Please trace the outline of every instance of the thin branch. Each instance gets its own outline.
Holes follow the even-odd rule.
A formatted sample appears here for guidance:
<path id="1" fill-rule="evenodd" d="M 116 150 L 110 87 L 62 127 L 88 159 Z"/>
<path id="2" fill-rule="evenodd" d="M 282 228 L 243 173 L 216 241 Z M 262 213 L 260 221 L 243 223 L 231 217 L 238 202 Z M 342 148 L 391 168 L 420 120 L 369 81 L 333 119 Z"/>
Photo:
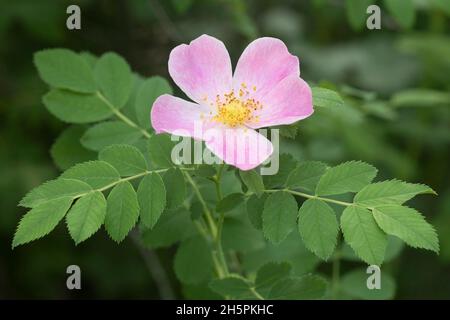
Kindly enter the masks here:
<path id="1" fill-rule="evenodd" d="M 268 193 L 272 193 L 280 191 L 284 191 L 289 193 L 309 199 L 315 199 L 320 200 L 331 203 L 338 204 L 344 206 L 350 206 L 355 205 L 354 203 L 346 202 L 318 196 L 308 194 L 288 189 L 271 189 L 269 190 L 264 190 L 264 192 Z"/>
<path id="2" fill-rule="evenodd" d="M 254 287 L 250 287 L 250 290 L 258 300 L 265 300 L 264 297 L 263 297 L 258 293 Z"/>
<path id="3" fill-rule="evenodd" d="M 147 268 L 157 287 L 161 299 L 166 300 L 173 300 L 177 298 L 171 286 L 170 281 L 156 253 L 152 250 L 144 248 L 140 242 L 138 233 L 135 228 L 130 234 L 132 240 L 139 252 L 145 263 Z"/>
<path id="4" fill-rule="evenodd" d="M 164 168 L 166 169 L 150 170 L 152 171 L 147 170 L 142 172 L 135 175 L 124 178 L 121 178 L 101 188 L 92 190 L 75 196 L 71 199 L 75 200 L 88 194 L 89 193 L 96 191 L 100 191 L 101 192 L 111 188 L 120 183 L 125 181 L 129 181 L 140 178 L 149 174 L 154 173 L 159 173 L 164 172 L 169 170 L 169 168 Z M 188 168 L 182 168 L 181 166 L 180 170 L 185 171 L 193 170 L 194 169 Z"/>
<path id="5" fill-rule="evenodd" d="M 185 172 L 185 176 L 187 180 L 191 185 L 193 188 L 195 193 L 203 208 L 204 213 L 209 226 L 213 237 L 214 239 L 217 235 L 217 228 L 213 219 L 212 216 L 211 212 L 208 207 L 205 200 L 202 195 L 197 185 L 190 175 L 186 173 Z"/>

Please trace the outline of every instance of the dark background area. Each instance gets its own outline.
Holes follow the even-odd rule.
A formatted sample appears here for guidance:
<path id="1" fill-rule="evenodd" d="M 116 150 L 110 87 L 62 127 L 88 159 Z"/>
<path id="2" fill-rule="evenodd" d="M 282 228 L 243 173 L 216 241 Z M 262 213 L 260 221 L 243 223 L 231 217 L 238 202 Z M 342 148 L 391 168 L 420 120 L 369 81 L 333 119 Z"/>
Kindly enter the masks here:
<path id="1" fill-rule="evenodd" d="M 413 203 L 437 228 L 441 245 L 441 255 L 405 247 L 400 256 L 390 263 L 389 268 L 397 282 L 397 299 L 418 298 L 450 298 L 450 104 L 450 13 L 426 0 L 416 1 L 416 20 L 412 28 L 404 29 L 382 9 L 382 30 L 353 30 L 348 22 L 344 1 L 298 1 L 180 0 L 162 1 L 152 0 L 112 1 L 0 0 L 0 298 L 159 298 L 152 275 L 141 252 L 129 237 L 120 246 L 109 240 L 103 230 L 76 248 L 62 224 L 45 239 L 11 250 L 11 240 L 20 217 L 26 211 L 16 205 L 28 190 L 59 174 L 49 151 L 61 131 L 67 126 L 49 114 L 40 101 L 47 87 L 38 77 L 32 61 L 33 53 L 44 48 L 64 47 L 79 51 L 89 51 L 97 55 L 107 51 L 114 51 L 124 56 L 135 71 L 146 77 L 160 75 L 168 78 L 167 61 L 171 49 L 180 43 L 186 43 L 205 32 L 225 42 L 235 64 L 241 52 L 249 42 L 260 36 L 275 36 L 286 42 L 291 51 L 300 57 L 302 77 L 309 82 L 324 85 L 341 92 L 347 102 L 344 109 L 318 113 L 301 128 L 296 139 L 282 142 L 289 153 L 300 159 L 323 160 L 333 165 L 349 159 L 364 160 L 380 168 L 380 178 L 396 178 L 429 184 L 439 196 L 420 196 Z M 82 271 L 82 291 L 66 290 L 66 266 L 78 264 Z M 82 30 L 66 29 L 66 6 L 75 3 L 81 7 Z M 175 279 L 172 269 L 173 249 L 156 252 L 170 279 Z M 347 262 L 342 269 L 351 267 L 353 262 Z M 411 87 L 422 90 L 410 92 Z"/>

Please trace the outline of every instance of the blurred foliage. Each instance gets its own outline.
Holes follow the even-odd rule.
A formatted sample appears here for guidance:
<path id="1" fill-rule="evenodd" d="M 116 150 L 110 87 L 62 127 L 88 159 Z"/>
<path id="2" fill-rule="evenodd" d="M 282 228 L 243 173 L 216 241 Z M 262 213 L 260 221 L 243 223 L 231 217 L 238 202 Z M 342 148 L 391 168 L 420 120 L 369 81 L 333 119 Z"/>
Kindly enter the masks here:
<path id="1" fill-rule="evenodd" d="M 405 7 L 396 8 L 393 1 L 375 1 L 382 9 L 382 29 L 370 31 L 364 28 L 366 13 L 357 8 L 365 1 L 315 0 L 311 1 L 233 0 L 132 0 L 81 0 L 77 1 L 29 0 L 12 1 L 0 0 L 0 187 L 1 192 L 0 223 L 0 298 L 160 298 L 152 263 L 158 258 L 169 279 L 175 278 L 171 263 L 174 251 L 154 248 L 150 258 L 128 238 L 120 247 L 108 240 L 104 231 L 97 234 L 94 239 L 75 248 L 62 225 L 46 239 L 11 251 L 10 243 L 16 223 L 25 210 L 15 206 L 25 192 L 58 174 L 58 167 L 68 167 L 70 163 L 53 164 L 51 153 L 72 152 L 83 160 L 92 156 L 77 145 L 64 152 L 52 144 L 65 127 L 45 110 L 40 100 L 46 86 L 39 80 L 32 62 L 33 52 L 50 47 L 63 47 L 100 54 L 106 51 L 115 51 L 126 57 L 134 69 L 144 76 L 157 75 L 167 76 L 167 61 L 170 50 L 181 42 L 187 42 L 203 33 L 214 35 L 226 43 L 234 62 L 248 42 L 259 36 L 275 36 L 284 40 L 301 61 L 302 77 L 311 83 L 340 92 L 344 103 L 335 108 L 317 110 L 314 116 L 285 131 L 292 139 L 282 137 L 282 146 L 295 159 L 322 160 L 333 164 L 352 159 L 359 159 L 375 164 L 386 178 L 393 176 L 414 182 L 425 182 L 440 194 L 439 200 L 421 196 L 413 205 L 425 212 L 437 227 L 441 244 L 441 256 L 394 246 L 391 262 L 384 267 L 396 281 L 395 298 L 450 298 L 450 101 L 450 0 L 418 0 L 400 1 Z M 257 259 L 273 253 L 275 261 L 291 249 L 292 239 L 287 238 L 284 248 L 260 247 L 258 241 L 238 249 L 251 251 L 241 263 L 249 273 L 265 262 Z M 343 247 L 343 291 L 354 291 L 355 282 L 361 275 L 360 266 Z M 294 271 L 301 274 L 314 269 L 328 273 L 328 265 L 318 265 L 319 261 L 307 251 L 296 248 Z M 65 289 L 66 266 L 77 263 L 83 271 L 83 290 L 76 292 Z M 74 2 L 82 8 L 82 30 L 69 31 L 65 25 L 67 6 Z M 175 288 L 177 297 L 211 297 L 202 286 Z M 82 134 L 75 129 L 70 129 L 59 140 Z M 235 239 L 223 239 L 226 246 L 243 246 Z M 226 228 L 247 228 L 230 219 Z M 393 286 L 389 285 L 383 297 L 392 297 Z M 409 18 L 400 15 L 408 9 Z"/>

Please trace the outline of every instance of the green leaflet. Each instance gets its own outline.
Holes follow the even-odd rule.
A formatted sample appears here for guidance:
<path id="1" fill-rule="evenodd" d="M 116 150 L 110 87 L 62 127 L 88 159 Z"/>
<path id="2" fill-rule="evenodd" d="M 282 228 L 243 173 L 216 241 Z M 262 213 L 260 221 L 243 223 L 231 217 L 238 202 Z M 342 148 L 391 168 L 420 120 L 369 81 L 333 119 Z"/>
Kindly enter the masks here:
<path id="1" fill-rule="evenodd" d="M 170 85 L 166 79 L 158 76 L 154 76 L 143 81 L 138 90 L 135 102 L 135 109 L 137 118 L 140 125 L 145 128 L 151 128 L 151 112 L 152 106 L 156 99 L 160 96 L 164 94 L 172 94 L 173 91 Z"/>
<path id="2" fill-rule="evenodd" d="M 336 246 L 339 228 L 335 213 L 331 207 L 323 201 L 314 199 L 310 199 L 305 201 L 299 210 L 299 219 L 298 221 L 299 231 L 304 241 L 306 247 L 323 260 L 327 260 L 331 255 L 333 253 Z"/>
<path id="3" fill-rule="evenodd" d="M 264 175 L 263 180 L 264 184 L 267 189 L 277 187 L 284 186 L 288 177 L 291 173 L 297 166 L 297 161 L 289 154 L 281 154 L 279 161 L 279 170 L 277 174 L 273 175 Z"/>
<path id="4" fill-rule="evenodd" d="M 80 142 L 81 138 L 85 132 L 84 128 L 80 126 L 70 126 L 62 132 L 55 142 L 52 146 L 50 152 L 53 160 L 59 169 L 65 170 L 78 163 L 96 159 L 97 155 L 96 153 L 83 147 Z"/>
<path id="5" fill-rule="evenodd" d="M 67 197 L 71 198 L 75 198 L 79 196 L 87 193 L 93 189 L 87 184 L 81 181 L 73 179 L 63 179 L 59 178 L 61 179 L 52 180 L 45 183 L 32 190 L 20 201 L 20 205 L 24 207 L 32 208 L 49 201 Z"/>
<path id="6" fill-rule="evenodd" d="M 367 263 L 371 265 L 380 265 L 383 261 L 387 244 L 387 238 L 385 233 L 380 229 L 370 211 L 364 208 L 356 206 L 349 206 L 344 211 L 341 217 L 341 227 L 345 240 L 360 258 Z"/>
<path id="7" fill-rule="evenodd" d="M 136 193 L 130 182 L 125 181 L 116 185 L 109 194 L 107 200 L 107 208 L 105 220 L 105 228 L 110 237 L 116 242 L 120 242 L 125 238 L 136 223 L 139 217 L 139 206 Z"/>
<path id="8" fill-rule="evenodd" d="M 212 270 L 212 258 L 210 248 L 204 238 L 198 236 L 184 241 L 180 245 L 177 250 L 174 261 L 174 267 L 175 273 L 180 281 L 184 283 L 193 284 L 200 283 L 210 278 Z"/>
<path id="9" fill-rule="evenodd" d="M 223 170 L 222 175 L 222 182 L 221 184 L 222 188 L 222 192 L 226 195 L 232 193 L 242 193 L 242 182 L 239 177 L 238 171 L 229 170 Z M 213 181 L 205 183 L 208 179 L 204 179 L 201 178 L 196 180 L 202 185 L 200 187 L 201 191 L 213 195 L 210 199 L 215 202 L 217 198 L 217 193 L 213 189 L 214 183 Z M 221 166 L 220 165 L 215 166 Z M 203 183 L 202 182 L 203 179 Z"/>
<path id="10" fill-rule="evenodd" d="M 113 110 L 101 97 L 96 94 L 86 94 L 60 89 L 53 89 L 43 97 L 43 103 L 49 111 L 51 113 L 59 119 L 65 122 L 72 123 L 87 123 L 105 120 L 113 115 Z"/>
<path id="11" fill-rule="evenodd" d="M 90 52 L 88 51 L 83 51 L 78 55 L 84 59 L 91 68 L 94 68 L 96 63 L 97 63 L 98 59 L 99 58 Z"/>
<path id="12" fill-rule="evenodd" d="M 171 139 L 170 135 L 163 134 L 152 135 L 148 142 L 149 157 L 153 166 L 157 168 L 167 168 L 175 166 L 171 159 L 171 155 L 173 147 L 175 144 Z"/>
<path id="13" fill-rule="evenodd" d="M 79 199 L 72 207 L 67 214 L 66 219 L 69 233 L 77 245 L 87 239 L 99 230 L 105 219 L 107 204 L 104 195 L 99 191 L 94 191 Z"/>
<path id="14" fill-rule="evenodd" d="M 166 189 L 166 193 L 167 207 L 170 209 L 174 209 L 182 204 L 186 197 L 186 186 L 183 174 L 180 169 L 176 168 L 177 169 L 170 169 L 166 171 L 163 177 L 164 184 Z"/>
<path id="15" fill-rule="evenodd" d="M 388 234 L 387 239 L 387 243 L 384 261 L 387 263 L 396 258 L 400 255 L 405 246 L 405 243 L 400 239 L 394 236 L 389 236 Z"/>
<path id="16" fill-rule="evenodd" d="M 243 203 L 244 199 L 245 199 L 243 194 L 241 193 L 233 193 L 226 196 L 217 203 L 216 207 L 216 211 L 219 212 L 225 212 L 223 213 L 230 211 L 234 209 Z"/>
<path id="17" fill-rule="evenodd" d="M 262 216 L 263 224 L 263 231 L 266 238 L 273 243 L 279 243 L 285 239 L 290 232 L 294 229 L 296 225 L 297 213 L 298 209 L 296 200 L 292 195 L 286 192 L 280 191 L 269 195 L 265 202 Z"/>
<path id="18" fill-rule="evenodd" d="M 215 175 L 216 174 L 216 170 L 214 166 L 205 164 L 199 164 L 195 171 L 193 171 L 193 174 L 200 177 L 211 177 Z"/>
<path id="19" fill-rule="evenodd" d="M 314 87 L 310 90 L 312 90 L 313 100 L 313 105 L 316 107 L 333 108 L 337 108 L 341 107 L 344 103 L 344 102 L 340 95 L 336 92 L 332 90 L 324 88 L 318 87 Z"/>
<path id="20" fill-rule="evenodd" d="M 99 151 L 106 147 L 116 144 L 133 144 L 142 137 L 142 132 L 137 128 L 131 126 L 120 121 L 105 121 L 107 122 L 102 122 L 91 127 L 85 132 L 81 139 L 81 144 L 90 150 Z"/>
<path id="21" fill-rule="evenodd" d="M 388 263 L 400 256 L 405 246 L 405 242 L 397 237 L 389 235 L 387 235 L 387 243 L 383 261 L 383 263 Z M 361 259 L 356 254 L 352 248 L 348 245 L 343 245 L 341 251 L 341 258 L 351 261 L 360 261 Z"/>
<path id="22" fill-rule="evenodd" d="M 235 299 L 250 299 L 254 300 L 258 298 L 252 290 L 252 284 L 247 280 L 239 276 L 235 275 L 236 276 L 230 276 L 220 279 L 216 279 L 210 282 L 209 287 L 215 292 L 225 297 L 231 297 Z"/>
<path id="23" fill-rule="evenodd" d="M 147 168 L 147 164 L 145 159 L 142 153 L 136 147 L 128 145 L 113 145 L 102 150 L 99 154 L 99 159 L 108 163 L 114 167 L 118 171 L 121 176 L 129 176 L 146 173 Z"/>
<path id="24" fill-rule="evenodd" d="M 233 250 L 239 252 L 247 252 L 259 249 L 265 246 L 265 242 L 262 233 L 254 229 L 249 222 L 243 219 L 233 218 L 225 218 L 222 234 L 222 244 L 225 251 L 229 250 Z"/>
<path id="25" fill-rule="evenodd" d="M 286 183 L 286 187 L 294 189 L 297 188 L 302 188 L 312 192 L 314 192 L 316 186 L 319 181 L 320 177 L 326 172 L 327 167 L 324 163 L 317 161 L 308 161 L 298 164 L 297 166 L 289 175 Z"/>
<path id="26" fill-rule="evenodd" d="M 319 299 L 323 297 L 326 291 L 327 286 L 327 282 L 322 278 L 318 276 L 312 275 L 308 275 L 298 278 L 289 278 L 283 279 L 274 285 L 270 292 L 268 296 L 269 299 L 278 300 L 304 300 Z"/>
<path id="27" fill-rule="evenodd" d="M 97 189 L 105 187 L 115 182 L 119 181 L 120 177 L 116 169 L 106 162 L 97 160 L 78 164 L 70 168 L 61 175 L 61 178 L 70 179 L 75 179 L 80 180 L 90 185 L 92 188 Z"/>
<path id="28" fill-rule="evenodd" d="M 246 272 L 255 272 L 264 265 L 271 262 L 276 262 L 280 263 L 287 262 L 292 266 L 292 274 L 296 276 L 304 275 L 313 271 L 315 267 L 320 261 L 317 257 L 306 248 L 298 232 L 291 232 L 284 241 L 278 244 L 273 244 L 269 242 L 263 248 L 247 253 L 243 257 L 243 267 Z"/>
<path id="29" fill-rule="evenodd" d="M 277 284 L 281 280 L 290 277 L 291 265 L 287 263 L 278 263 L 270 262 L 261 267 L 258 271 L 255 282 L 255 288 L 262 296 L 267 297 L 273 286 Z"/>
<path id="30" fill-rule="evenodd" d="M 123 107 L 127 101 L 130 95 L 132 87 L 132 74 L 129 65 L 123 58 L 116 54 L 111 52 L 109 52 L 102 55 L 97 61 L 94 72 L 95 78 L 102 93 L 111 104 L 117 109 L 119 109 Z"/>
<path id="31" fill-rule="evenodd" d="M 190 216 L 190 212 L 183 208 L 163 212 L 153 229 L 144 229 L 142 235 L 142 241 L 145 246 L 152 248 L 158 248 L 171 246 L 177 242 L 185 239 L 196 232 L 194 225 Z"/>
<path id="32" fill-rule="evenodd" d="M 223 299 L 223 297 L 215 292 L 208 286 L 210 284 L 207 282 L 199 284 L 183 284 L 182 289 L 183 296 L 185 299 L 198 300 L 218 300 Z"/>
<path id="33" fill-rule="evenodd" d="M 144 126 L 140 125 L 136 114 L 135 107 L 135 103 L 137 96 L 139 87 L 144 80 L 142 76 L 138 74 L 133 72 L 132 75 L 132 79 L 131 92 L 129 97 L 128 100 L 125 105 L 121 110 L 121 112 L 140 127 L 144 129 L 151 129 L 149 128 L 144 128 Z"/>
<path id="34" fill-rule="evenodd" d="M 256 229 L 261 230 L 262 228 L 263 223 L 262 219 L 262 215 L 264 208 L 264 204 L 267 198 L 267 194 L 266 196 L 265 194 L 260 197 L 253 195 L 249 198 L 248 199 L 246 204 L 246 208 L 249 220 Z"/>
<path id="35" fill-rule="evenodd" d="M 141 210 L 140 214 L 142 223 L 147 227 L 153 228 L 159 219 L 163 211 L 166 204 L 166 190 L 162 179 L 160 175 L 156 173 L 151 173 L 143 178 L 140 183 L 137 191 L 138 199 Z"/>
<path id="36" fill-rule="evenodd" d="M 284 125 L 276 127 L 278 129 L 281 136 L 284 137 L 291 139 L 294 139 L 296 136 L 298 132 L 298 127 L 296 124 L 293 124 L 289 125 Z"/>
<path id="37" fill-rule="evenodd" d="M 377 223 L 384 232 L 396 236 L 404 241 L 409 245 L 416 248 L 423 248 L 439 253 L 439 244 L 437 235 L 435 230 L 431 225 L 427 223 L 422 215 L 414 209 L 397 205 L 388 205 L 373 209 L 373 214 Z"/>
<path id="38" fill-rule="evenodd" d="M 258 196 L 261 195 L 264 190 L 264 184 L 261 176 L 254 170 L 251 170 L 247 171 L 239 171 L 240 176 L 242 180 L 248 189 L 258 195 Z"/>
<path id="39" fill-rule="evenodd" d="M 377 174 L 377 169 L 366 163 L 358 161 L 349 161 L 334 167 L 330 168 L 323 174 L 318 183 L 316 189 L 316 195 L 328 195 L 341 194 L 349 192 L 357 192 L 370 183 Z"/>
<path id="40" fill-rule="evenodd" d="M 422 184 L 414 184 L 396 180 L 389 180 L 370 184 L 357 193 L 354 199 L 354 202 L 364 206 L 373 207 L 391 204 L 402 204 L 415 196 L 419 194 L 427 193 L 436 194 L 433 190 L 427 186 Z"/>
<path id="41" fill-rule="evenodd" d="M 24 215 L 20 221 L 12 243 L 12 249 L 18 246 L 40 238 L 46 235 L 53 230 L 66 213 L 70 206 L 73 200 L 71 197 L 64 197 L 62 198 L 58 198 L 42 203 L 34 208 Z"/>
<path id="42" fill-rule="evenodd" d="M 96 86 L 92 71 L 88 63 L 81 56 L 70 50 L 66 49 L 47 49 L 35 53 L 34 58 L 34 62 L 38 70 L 40 77 L 48 84 L 53 87 L 58 88 L 67 89 L 80 92 L 89 93 L 96 91 Z"/>

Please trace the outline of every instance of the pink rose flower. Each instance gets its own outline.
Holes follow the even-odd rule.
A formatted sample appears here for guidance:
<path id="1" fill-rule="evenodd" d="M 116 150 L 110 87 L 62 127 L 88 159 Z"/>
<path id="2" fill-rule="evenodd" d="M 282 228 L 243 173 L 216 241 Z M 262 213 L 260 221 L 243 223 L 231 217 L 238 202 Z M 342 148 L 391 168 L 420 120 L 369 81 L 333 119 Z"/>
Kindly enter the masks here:
<path id="1" fill-rule="evenodd" d="M 300 78 L 299 59 L 290 53 L 285 44 L 279 39 L 266 37 L 257 39 L 248 45 L 240 57 L 233 76 L 230 56 L 222 41 L 207 35 L 202 35 L 188 45 L 182 44 L 172 50 L 168 61 L 169 73 L 174 81 L 194 103 L 166 94 L 161 96 L 154 102 L 151 113 L 152 126 L 158 134 L 164 132 L 182 136 L 188 136 L 198 140 L 204 140 L 207 148 L 226 163 L 243 170 L 251 170 L 266 160 L 273 153 L 273 144 L 254 129 L 272 126 L 290 124 L 310 116 L 313 112 L 311 89 L 305 81 Z M 199 125 L 203 130 L 197 130 Z"/>

